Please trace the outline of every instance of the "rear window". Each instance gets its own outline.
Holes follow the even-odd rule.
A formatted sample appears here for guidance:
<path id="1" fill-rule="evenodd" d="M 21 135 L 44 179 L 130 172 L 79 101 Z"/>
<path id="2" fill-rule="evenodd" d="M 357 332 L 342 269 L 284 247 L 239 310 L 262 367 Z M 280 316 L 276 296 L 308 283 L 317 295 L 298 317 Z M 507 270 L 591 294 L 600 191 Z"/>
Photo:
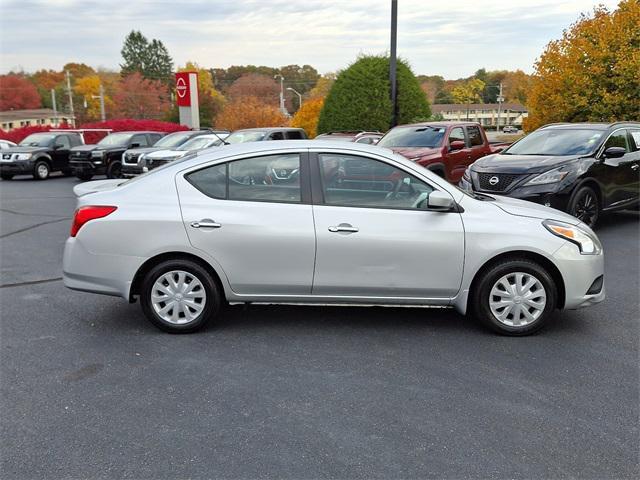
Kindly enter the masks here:
<path id="1" fill-rule="evenodd" d="M 446 127 L 427 126 L 412 126 L 410 127 L 397 127 L 389 131 L 378 143 L 379 146 L 388 147 L 436 147 L 441 145 L 446 131 Z"/>

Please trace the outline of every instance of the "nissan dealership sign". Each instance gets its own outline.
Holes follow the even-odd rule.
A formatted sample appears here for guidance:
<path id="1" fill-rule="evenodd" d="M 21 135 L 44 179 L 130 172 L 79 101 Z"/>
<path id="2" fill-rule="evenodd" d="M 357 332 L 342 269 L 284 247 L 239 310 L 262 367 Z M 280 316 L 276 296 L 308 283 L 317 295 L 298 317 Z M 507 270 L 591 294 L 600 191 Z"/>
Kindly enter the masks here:
<path id="1" fill-rule="evenodd" d="M 199 128 L 198 87 L 197 76 L 197 72 L 179 72 L 175 74 L 176 84 L 176 94 L 177 104 L 179 108 L 180 119 L 180 123 L 191 128 Z"/>

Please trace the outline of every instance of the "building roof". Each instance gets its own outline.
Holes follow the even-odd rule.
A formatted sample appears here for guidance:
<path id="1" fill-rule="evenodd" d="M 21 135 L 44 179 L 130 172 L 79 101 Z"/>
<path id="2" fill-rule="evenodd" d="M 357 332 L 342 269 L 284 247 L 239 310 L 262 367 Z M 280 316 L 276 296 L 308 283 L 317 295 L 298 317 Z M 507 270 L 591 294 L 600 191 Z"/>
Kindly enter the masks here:
<path id="1" fill-rule="evenodd" d="M 56 114 L 53 109 L 43 109 L 12 110 L 0 112 L 0 121 L 4 122 L 17 121 L 31 119 L 38 119 L 55 118 Z M 71 115 L 57 111 L 57 117 L 64 118 L 71 118 Z"/>
<path id="2" fill-rule="evenodd" d="M 493 104 L 432 104 L 431 108 L 433 112 L 455 111 L 478 110 L 498 110 L 498 103 Z M 509 111 L 524 112 L 528 112 L 527 108 L 518 103 L 502 103 L 501 108 L 502 111 L 511 110 Z"/>

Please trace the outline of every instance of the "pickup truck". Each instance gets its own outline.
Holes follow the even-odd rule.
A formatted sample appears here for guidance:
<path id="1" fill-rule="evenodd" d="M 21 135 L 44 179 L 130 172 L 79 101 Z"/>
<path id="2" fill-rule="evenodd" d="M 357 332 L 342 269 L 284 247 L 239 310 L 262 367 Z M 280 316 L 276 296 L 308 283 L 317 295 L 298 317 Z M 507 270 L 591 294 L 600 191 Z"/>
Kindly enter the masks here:
<path id="1" fill-rule="evenodd" d="M 480 158 L 501 151 L 509 145 L 502 143 L 489 143 L 483 128 L 476 122 L 426 122 L 407 125 L 398 126 L 388 131 L 376 145 L 389 148 L 395 152 L 433 171 L 451 183 L 456 184 L 460 181 L 467 167 Z"/>

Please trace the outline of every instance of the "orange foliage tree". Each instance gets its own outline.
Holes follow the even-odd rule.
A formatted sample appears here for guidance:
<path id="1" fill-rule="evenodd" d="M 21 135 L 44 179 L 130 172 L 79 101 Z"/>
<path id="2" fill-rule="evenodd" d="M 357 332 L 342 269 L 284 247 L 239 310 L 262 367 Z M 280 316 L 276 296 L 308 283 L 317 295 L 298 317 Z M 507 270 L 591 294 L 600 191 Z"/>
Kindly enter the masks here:
<path id="1" fill-rule="evenodd" d="M 34 84 L 21 75 L 9 74 L 0 76 L 0 111 L 15 109 L 31 109 L 40 108 L 41 104 L 41 98 Z"/>
<path id="2" fill-rule="evenodd" d="M 168 88 L 165 83 L 158 80 L 151 80 L 145 79 L 140 73 L 136 72 L 125 77 L 121 80 L 118 88 L 113 98 L 116 112 L 119 116 L 137 119 L 159 119 L 164 118 L 171 107 L 171 101 Z"/>
<path id="3" fill-rule="evenodd" d="M 256 97 L 250 96 L 245 96 L 227 103 L 216 119 L 216 127 L 233 131 L 234 130 L 245 128 L 282 126 L 287 124 L 287 119 L 277 107 L 271 104 L 266 104 Z"/>
<path id="4" fill-rule="evenodd" d="M 296 113 L 291 120 L 291 126 L 301 128 L 303 128 L 309 137 L 312 138 L 317 135 L 317 128 L 320 112 L 324 104 L 324 97 L 317 97 L 308 100 L 302 104 L 302 106 Z"/>
<path id="5" fill-rule="evenodd" d="M 583 15 L 564 33 L 562 38 L 549 43 L 535 66 L 535 73 L 527 100 L 529 115 L 524 124 L 525 130 L 531 130 L 550 122 L 610 121 L 617 120 L 640 120 L 640 2 L 636 0 L 622 0 L 617 9 L 611 12 L 604 7 L 596 7 L 592 15 Z"/>

